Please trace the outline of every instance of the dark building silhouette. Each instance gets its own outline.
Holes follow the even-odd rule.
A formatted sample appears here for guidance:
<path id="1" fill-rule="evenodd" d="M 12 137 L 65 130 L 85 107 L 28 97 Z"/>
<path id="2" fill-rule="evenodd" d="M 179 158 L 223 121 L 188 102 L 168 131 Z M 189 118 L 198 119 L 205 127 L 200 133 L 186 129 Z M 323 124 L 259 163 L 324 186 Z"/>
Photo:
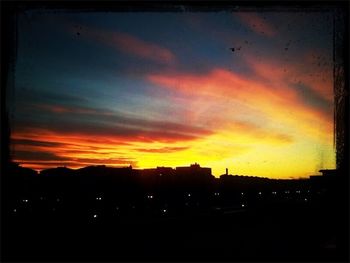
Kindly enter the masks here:
<path id="1" fill-rule="evenodd" d="M 211 172 L 211 168 L 208 168 L 200 167 L 200 165 L 196 163 L 194 164 L 192 164 L 188 167 L 176 167 L 176 173 L 177 175 L 186 176 L 204 176 L 208 177 L 212 176 Z"/>

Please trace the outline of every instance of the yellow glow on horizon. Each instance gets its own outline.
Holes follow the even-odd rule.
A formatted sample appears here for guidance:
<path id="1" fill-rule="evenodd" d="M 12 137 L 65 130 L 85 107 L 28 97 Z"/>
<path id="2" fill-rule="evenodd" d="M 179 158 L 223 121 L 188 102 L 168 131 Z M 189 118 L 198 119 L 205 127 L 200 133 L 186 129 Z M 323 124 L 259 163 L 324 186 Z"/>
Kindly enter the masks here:
<path id="1" fill-rule="evenodd" d="M 153 143 L 135 142 L 130 145 L 126 145 L 116 146 L 96 143 L 95 147 L 100 147 L 97 151 L 85 153 L 83 144 L 81 147 L 81 152 L 75 150 L 80 146 L 73 146 L 73 148 L 58 148 L 56 152 L 62 156 L 72 160 L 77 160 L 77 164 L 70 167 L 77 168 L 88 165 L 99 164 L 105 164 L 108 166 L 127 166 L 127 162 L 123 165 L 113 163 L 113 160 L 119 158 L 120 154 L 132 156 L 136 163 L 133 168 L 153 168 L 159 166 L 173 167 L 180 166 L 188 166 L 193 163 L 198 162 L 201 166 L 212 168 L 212 174 L 217 177 L 225 173 L 225 168 L 228 168 L 230 174 L 239 175 L 256 176 L 272 178 L 298 178 L 307 177 L 318 172 L 319 169 L 326 168 L 334 168 L 335 160 L 335 156 L 334 149 L 332 144 L 320 144 L 317 138 L 313 140 L 302 134 L 293 137 L 292 141 L 276 138 L 254 138 L 255 134 L 223 130 L 222 131 L 202 139 L 171 145 L 182 147 L 184 150 L 162 153 L 162 149 L 168 149 L 169 144 L 157 142 Z M 33 165 L 24 162 L 23 166 L 39 169 L 40 165 Z M 51 162 L 41 162 L 43 168 L 49 167 Z M 155 149 L 160 152 L 147 152 L 142 149 Z M 102 158 L 106 161 L 103 163 L 97 163 L 93 160 L 98 160 Z M 331 141 L 332 135 L 330 135 L 328 141 Z M 51 167 L 55 167 L 58 165 L 52 164 Z M 88 160 L 84 163 L 81 162 L 85 159 Z M 79 166 L 79 159 L 81 163 Z"/>

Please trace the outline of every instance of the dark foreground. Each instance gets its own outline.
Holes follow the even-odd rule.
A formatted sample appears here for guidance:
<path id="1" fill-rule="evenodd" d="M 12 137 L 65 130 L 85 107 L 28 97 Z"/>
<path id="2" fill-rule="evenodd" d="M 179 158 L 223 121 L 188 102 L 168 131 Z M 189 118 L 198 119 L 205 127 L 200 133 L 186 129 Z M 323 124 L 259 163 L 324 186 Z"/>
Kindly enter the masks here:
<path id="1" fill-rule="evenodd" d="M 13 165 L 11 175 L 3 180 L 7 184 L 2 189 L 1 242 L 1 261 L 191 261 L 258 261 L 349 262 L 348 237 L 349 231 L 347 174 L 335 171 L 331 174 L 312 178 L 308 180 L 274 180 L 240 176 L 224 175 L 217 179 L 197 173 L 177 176 L 163 173 L 169 168 L 159 168 L 152 170 L 154 174 L 143 176 L 138 175 L 132 168 L 107 168 L 103 166 L 89 167 L 75 171 L 64 168 L 51 169 L 49 174 L 42 173 L 39 175 L 29 169 Z"/>
<path id="2" fill-rule="evenodd" d="M 83 221 L 75 217 L 60 220 L 56 218 L 28 219 L 14 218 L 3 233 L 8 238 L 3 248 L 3 259 L 13 261 L 49 261 L 53 260 L 62 261 L 163 261 L 225 261 L 286 261 L 345 261 L 347 256 L 346 250 L 341 241 L 342 234 L 337 223 L 338 219 L 335 209 L 306 203 L 296 205 L 282 206 L 275 204 L 258 208 L 226 208 L 174 217 L 170 216 L 147 217 L 143 216 L 133 216 L 121 218 L 109 218 Z"/>

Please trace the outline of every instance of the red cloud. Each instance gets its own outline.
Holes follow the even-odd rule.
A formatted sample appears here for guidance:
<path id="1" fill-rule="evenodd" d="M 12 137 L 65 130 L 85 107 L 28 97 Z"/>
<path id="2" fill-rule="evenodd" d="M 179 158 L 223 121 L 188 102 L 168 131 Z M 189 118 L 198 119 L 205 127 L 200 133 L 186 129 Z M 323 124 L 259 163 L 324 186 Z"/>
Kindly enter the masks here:
<path id="1" fill-rule="evenodd" d="M 102 163 L 112 165 L 131 164 L 135 166 L 136 162 L 129 156 L 132 151 L 155 153 L 170 153 L 187 149 L 185 147 L 171 146 L 160 148 L 152 147 L 145 149 L 145 143 L 159 142 L 168 143 L 186 142 L 198 139 L 212 134 L 214 132 L 195 126 L 168 122 L 131 119 L 123 118 L 124 126 L 113 125 L 99 126 L 96 124 L 91 126 L 83 123 L 68 123 L 56 125 L 40 123 L 27 123 L 11 135 L 14 148 L 14 160 L 34 169 L 39 169 L 53 167 L 59 165 L 68 165 L 71 167 L 79 167 L 87 165 Z M 68 107 L 58 106 L 59 110 L 55 107 L 46 107 L 46 109 L 50 109 L 59 114 L 64 113 L 75 114 L 77 111 L 89 112 L 93 109 L 86 108 L 82 109 L 72 109 Z"/>
<path id="2" fill-rule="evenodd" d="M 112 39 L 113 43 L 115 43 L 117 48 L 128 53 L 132 54 L 148 59 L 168 64 L 175 62 L 175 57 L 173 53 L 169 50 L 165 48 L 159 46 L 142 40 L 127 34 L 123 33 L 112 33 Z"/>
<path id="3" fill-rule="evenodd" d="M 132 35 L 121 32 L 101 30 L 94 28 L 88 28 L 79 36 L 83 37 L 87 37 L 93 39 L 102 43 L 105 45 L 113 47 L 119 51 L 123 52 L 142 58 L 158 62 L 165 64 L 171 64 L 175 62 L 176 58 L 174 54 L 168 49 L 153 43 L 148 42 L 141 39 Z M 70 27 L 69 31 L 73 33 L 77 33 L 74 27 Z"/>
<path id="4" fill-rule="evenodd" d="M 277 33 L 273 26 L 271 25 L 265 20 L 255 13 L 239 13 L 235 14 L 240 18 L 241 21 L 247 25 L 250 29 L 259 34 L 266 35 L 270 37 L 275 36 Z"/>
<path id="5" fill-rule="evenodd" d="M 179 131 L 164 130 L 158 129 L 148 130 L 137 127 L 133 128 L 118 126 L 113 127 L 108 130 L 101 130 L 92 125 L 92 129 L 89 127 L 79 123 L 80 129 L 78 130 L 70 130 L 69 126 L 60 128 L 58 127 L 52 127 L 49 125 L 44 125 L 47 127 L 33 128 L 34 127 L 21 128 L 21 132 L 16 132 L 13 138 L 20 139 L 30 139 L 66 143 L 74 143 L 78 141 L 82 141 L 90 143 L 94 141 L 103 143 L 109 140 L 111 143 L 128 142 L 156 142 L 173 143 L 183 141 L 191 141 L 213 134 L 213 132 L 205 129 L 196 129 L 196 133 L 192 133 L 193 130 L 190 126 L 187 131 L 183 130 Z"/>

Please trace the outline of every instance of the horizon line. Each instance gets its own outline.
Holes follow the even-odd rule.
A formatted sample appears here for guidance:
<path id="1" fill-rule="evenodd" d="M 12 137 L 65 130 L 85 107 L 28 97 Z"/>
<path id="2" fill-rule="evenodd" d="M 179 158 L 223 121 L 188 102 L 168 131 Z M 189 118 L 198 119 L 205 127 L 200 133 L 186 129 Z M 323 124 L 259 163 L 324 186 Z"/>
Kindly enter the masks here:
<path id="1" fill-rule="evenodd" d="M 174 166 L 176 167 L 168 166 L 164 166 L 148 167 L 142 168 L 138 167 L 134 168 L 132 164 L 121 166 L 114 165 L 108 164 L 94 164 L 83 166 L 72 168 L 69 167 L 65 165 L 40 169 L 35 169 L 30 167 L 22 166 L 26 164 L 13 161 L 11 161 L 12 163 L 22 167 L 23 168 L 28 168 L 33 170 L 39 173 L 39 175 L 42 171 L 50 169 L 65 168 L 73 170 L 77 170 L 89 167 L 100 167 L 121 169 L 124 168 L 130 168 L 133 170 L 145 170 L 149 169 L 166 168 L 170 168 L 174 170 L 179 167 L 190 167 L 193 165 L 197 165 L 201 168 L 206 168 L 213 169 L 210 167 L 204 167 L 200 166 L 197 162 L 188 166 Z M 224 173 L 217 176 L 216 176 L 211 173 L 212 177 L 219 178 L 224 175 L 235 176 L 248 177 L 252 177 L 265 179 L 286 180 L 299 180 L 310 179 L 311 176 L 323 176 L 319 174 L 311 174 L 307 176 L 303 177 L 298 176 L 300 177 L 279 178 L 275 178 L 263 176 L 256 175 L 228 174 Z M 333 169 L 321 169 L 317 172 L 321 173 L 322 170 L 335 170 Z"/>

